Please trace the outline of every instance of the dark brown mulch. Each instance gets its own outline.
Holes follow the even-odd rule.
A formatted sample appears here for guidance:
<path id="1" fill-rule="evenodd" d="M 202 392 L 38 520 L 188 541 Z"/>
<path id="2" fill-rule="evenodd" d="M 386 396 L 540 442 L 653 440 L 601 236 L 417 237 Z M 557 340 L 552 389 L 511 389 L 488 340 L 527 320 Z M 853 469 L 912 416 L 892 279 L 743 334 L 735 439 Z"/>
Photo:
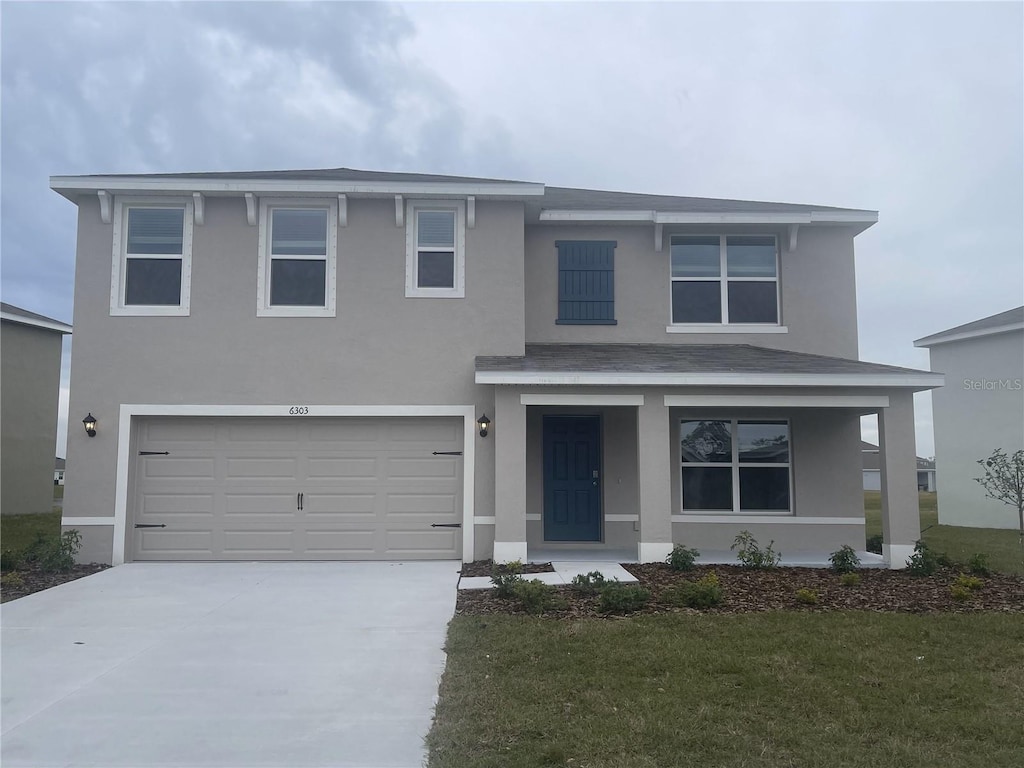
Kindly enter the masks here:
<path id="1" fill-rule="evenodd" d="M 463 577 L 491 576 L 494 565 L 493 560 L 481 560 L 463 564 L 460 572 Z M 546 563 L 526 563 L 521 566 L 520 573 L 527 574 L 532 574 L 550 572 L 554 570 L 550 562 Z M 499 565 L 497 570 L 501 573 L 509 573 L 508 569 L 503 565 Z"/>
<path id="2" fill-rule="evenodd" d="M 677 572 L 662 564 L 622 564 L 652 594 L 648 604 L 639 614 L 698 613 L 693 609 L 675 606 L 665 597 L 665 591 L 713 572 L 717 575 L 724 594 L 724 604 L 700 612 L 713 613 L 743 613 L 782 610 L 821 612 L 845 610 L 916 613 L 947 612 L 967 613 L 983 611 L 1024 613 L 1024 578 L 1011 575 L 982 576 L 983 585 L 965 600 L 956 600 L 949 589 L 961 571 L 945 567 L 930 577 L 915 577 L 906 572 L 883 569 L 863 569 L 856 571 L 862 580 L 855 586 L 842 586 L 838 575 L 828 569 L 785 567 L 763 570 L 750 570 L 731 565 L 699 566 L 690 572 Z M 495 597 L 492 590 L 461 590 L 458 594 L 456 614 L 524 613 L 515 601 Z M 564 599 L 563 607 L 548 611 L 546 615 L 575 618 L 601 615 L 597 597 L 583 595 L 570 587 L 557 587 L 559 596 Z M 799 602 L 796 594 L 799 589 L 814 590 L 818 602 L 810 605 Z"/>
<path id="3" fill-rule="evenodd" d="M 33 564 L 24 565 L 16 571 L 11 571 L 4 573 L 5 580 L 0 589 L 0 603 L 6 602 L 68 582 L 94 574 L 111 567 L 105 564 L 92 563 L 76 565 L 68 572 L 48 573 L 43 571 Z M 16 573 L 22 583 L 18 584 L 16 579 L 10 577 Z"/>

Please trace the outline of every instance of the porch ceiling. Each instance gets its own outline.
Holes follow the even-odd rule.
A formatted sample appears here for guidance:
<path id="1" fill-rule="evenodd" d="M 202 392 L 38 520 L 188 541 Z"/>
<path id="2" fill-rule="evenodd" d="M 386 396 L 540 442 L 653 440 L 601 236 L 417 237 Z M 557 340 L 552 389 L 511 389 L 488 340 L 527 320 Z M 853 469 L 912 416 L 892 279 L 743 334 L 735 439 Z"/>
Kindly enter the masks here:
<path id="1" fill-rule="evenodd" d="M 476 384 L 648 385 L 785 386 L 821 386 L 907 388 L 917 391 L 943 386 L 943 374 L 841 358 L 765 348 L 745 344 L 701 345 L 665 344 L 527 344 L 524 356 L 477 356 L 476 361 Z"/>

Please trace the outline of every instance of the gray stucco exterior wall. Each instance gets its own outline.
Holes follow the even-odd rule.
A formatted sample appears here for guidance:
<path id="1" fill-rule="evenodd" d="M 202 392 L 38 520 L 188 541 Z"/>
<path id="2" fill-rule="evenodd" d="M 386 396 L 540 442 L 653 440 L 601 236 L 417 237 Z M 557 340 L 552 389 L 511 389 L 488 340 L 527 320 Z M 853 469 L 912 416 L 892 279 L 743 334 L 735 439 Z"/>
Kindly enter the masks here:
<path id="1" fill-rule="evenodd" d="M 0 378 L 2 382 L 2 401 L 0 458 L 2 456 L 0 512 L 5 515 L 47 513 L 53 510 L 53 481 L 61 360 L 62 334 L 51 330 L 4 321 L 0 325 Z"/>

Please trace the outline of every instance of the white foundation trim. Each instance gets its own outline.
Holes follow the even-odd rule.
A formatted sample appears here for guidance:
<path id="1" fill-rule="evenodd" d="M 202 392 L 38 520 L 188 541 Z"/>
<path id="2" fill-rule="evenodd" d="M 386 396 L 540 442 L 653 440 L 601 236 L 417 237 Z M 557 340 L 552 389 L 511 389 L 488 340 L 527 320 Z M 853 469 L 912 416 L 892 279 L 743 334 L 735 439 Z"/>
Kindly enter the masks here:
<path id="1" fill-rule="evenodd" d="M 639 542 L 638 547 L 638 561 L 641 563 L 649 563 L 664 562 L 673 549 L 673 543 L 657 543 Z"/>
<path id="2" fill-rule="evenodd" d="M 604 520 L 607 522 L 639 522 L 639 514 L 609 514 L 604 516 Z"/>
<path id="3" fill-rule="evenodd" d="M 518 560 L 524 563 L 527 559 L 527 542 L 501 542 L 495 541 L 493 545 L 493 553 L 492 557 L 495 563 L 505 563 Z"/>
<path id="4" fill-rule="evenodd" d="M 889 408 L 889 398 L 885 396 L 808 396 L 794 395 L 790 396 L 724 395 L 698 396 L 667 395 L 663 397 L 665 406 L 716 407 L 806 407 L 833 408 Z"/>
<path id="5" fill-rule="evenodd" d="M 551 371 L 547 372 L 513 371 L 476 371 L 475 384 L 564 385 L 690 386 L 731 386 L 902 387 L 928 389 L 943 386 L 945 381 L 944 374 L 922 373 L 804 374 L 762 373 L 691 373 Z"/>
<path id="6" fill-rule="evenodd" d="M 270 416 L 296 418 L 362 416 L 397 417 L 461 417 L 463 421 L 463 556 L 463 562 L 472 561 L 475 541 L 474 508 L 475 472 L 476 409 L 473 405 L 198 405 L 121 404 L 119 414 L 113 548 L 112 565 L 123 565 L 125 557 L 131 434 L 133 418 L 148 416 Z M 308 410 L 302 415 L 289 414 L 298 407 Z M 522 545 L 525 560 L 525 541 Z"/>
<path id="7" fill-rule="evenodd" d="M 525 517 L 526 521 L 541 521 L 543 516 L 539 513 L 527 513 Z"/>
<path id="8" fill-rule="evenodd" d="M 814 517 L 806 516 L 800 517 L 789 515 L 785 516 L 777 515 L 741 515 L 725 513 L 720 515 L 694 514 L 674 514 L 670 517 L 673 523 L 705 523 L 738 524 L 748 525 L 752 524 L 815 525 L 865 525 L 865 517 Z"/>
<path id="9" fill-rule="evenodd" d="M 474 525 L 496 525 L 496 516 L 475 516 L 474 519 Z"/>
<path id="10" fill-rule="evenodd" d="M 884 560 L 890 569 L 902 569 L 907 567 L 907 563 L 909 559 L 914 553 L 914 545 L 892 545 L 883 543 L 882 548 L 882 555 Z"/>
<path id="11" fill-rule="evenodd" d="M 114 526 L 116 521 L 114 517 L 62 517 L 61 525 L 69 527 L 84 526 Z"/>
<path id="12" fill-rule="evenodd" d="M 602 406 L 644 406 L 645 399 L 643 395 L 599 395 L 577 394 L 521 394 L 520 399 L 521 404 L 526 406 L 541 405 Z"/>

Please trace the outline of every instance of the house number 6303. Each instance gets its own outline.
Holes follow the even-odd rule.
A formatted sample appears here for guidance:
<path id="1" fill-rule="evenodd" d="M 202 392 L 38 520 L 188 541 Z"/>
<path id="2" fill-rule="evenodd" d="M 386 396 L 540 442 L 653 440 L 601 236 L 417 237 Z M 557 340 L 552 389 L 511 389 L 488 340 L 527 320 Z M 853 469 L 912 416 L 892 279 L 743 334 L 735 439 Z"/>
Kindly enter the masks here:
<path id="1" fill-rule="evenodd" d="M 309 407 L 305 406 L 293 406 L 289 408 L 289 415 L 309 415 Z"/>

